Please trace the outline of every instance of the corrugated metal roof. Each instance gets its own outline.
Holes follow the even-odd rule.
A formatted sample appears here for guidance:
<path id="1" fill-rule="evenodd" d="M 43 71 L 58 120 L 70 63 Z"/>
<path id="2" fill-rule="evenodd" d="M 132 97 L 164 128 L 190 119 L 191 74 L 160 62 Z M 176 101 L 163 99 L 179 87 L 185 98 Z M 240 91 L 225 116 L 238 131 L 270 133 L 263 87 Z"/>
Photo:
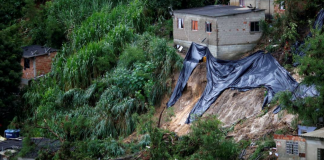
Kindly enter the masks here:
<path id="1" fill-rule="evenodd" d="M 307 137 L 320 138 L 324 138 L 324 126 L 323 128 L 316 130 L 315 131 L 306 133 L 301 135 L 303 137 Z"/>
<path id="2" fill-rule="evenodd" d="M 57 50 L 57 49 L 46 47 L 45 47 L 38 45 L 32 45 L 28 46 L 22 47 L 23 51 L 23 58 L 29 58 L 43 55 L 48 54 L 54 52 L 58 51 Z"/>
<path id="3" fill-rule="evenodd" d="M 199 15 L 213 17 L 217 17 L 230 15 L 241 14 L 247 13 L 254 12 L 264 11 L 266 9 L 257 9 L 253 10 L 249 8 L 245 8 L 237 6 L 219 5 L 210 5 L 205 7 L 193 8 L 188 9 L 176 10 L 174 12 L 175 14 L 178 13 L 186 14 Z"/>

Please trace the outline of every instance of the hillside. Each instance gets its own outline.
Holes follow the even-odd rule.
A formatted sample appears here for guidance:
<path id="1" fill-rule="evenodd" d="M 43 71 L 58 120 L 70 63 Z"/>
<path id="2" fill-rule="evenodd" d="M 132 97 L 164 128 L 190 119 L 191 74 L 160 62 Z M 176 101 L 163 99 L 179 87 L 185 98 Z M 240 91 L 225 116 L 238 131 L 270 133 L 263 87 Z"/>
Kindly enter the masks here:
<path id="1" fill-rule="evenodd" d="M 202 95 L 207 83 L 206 62 L 201 62 L 192 73 L 181 97 L 174 106 L 166 109 L 166 105 L 177 82 L 182 65 L 184 55 L 177 53 L 173 40 L 169 35 L 173 28 L 173 21 L 169 11 L 178 9 L 191 8 L 214 4 L 228 4 L 228 1 L 171 0 L 167 1 L 125 0 L 81 0 L 77 1 L 69 0 L 42 1 L 37 0 L 9 0 L 0 7 L 2 21 L 0 35 L 2 54 L 0 60 L 0 79 L 4 87 L 0 88 L 0 111 L 5 111 L 0 119 L 0 131 L 7 129 L 20 129 L 20 136 L 24 138 L 20 143 L 19 153 L 11 155 L 15 158 L 22 157 L 42 159 L 87 159 L 238 159 L 241 152 L 251 144 L 256 144 L 259 148 L 253 147 L 245 158 L 253 159 L 261 155 L 262 147 L 274 147 L 273 133 L 295 133 L 297 124 L 314 125 L 324 112 L 322 96 L 291 99 L 293 93 L 285 91 L 278 93 L 270 104 L 262 110 L 263 99 L 266 94 L 265 88 L 258 88 L 243 92 L 235 90 L 225 90 L 203 115 L 191 124 L 185 124 L 188 114 Z M 260 49 L 271 53 L 285 69 L 289 71 L 297 81 L 309 85 L 315 85 L 320 93 L 324 93 L 323 86 L 323 45 L 324 35 L 322 31 L 306 24 L 306 20 L 313 20 L 317 13 L 300 11 L 293 8 L 284 14 L 275 16 L 271 22 L 261 21 L 260 25 L 263 32 L 263 36 L 257 47 L 243 56 L 247 56 Z M 36 44 L 57 49 L 58 53 L 53 60 L 50 73 L 31 79 L 29 86 L 21 86 L 19 83 L 23 68 L 20 63 L 22 59 L 20 47 Z M 322 1 L 316 0 L 306 6 L 305 10 L 320 10 Z M 294 43 L 298 40 L 304 40 L 300 48 L 306 56 L 298 56 Z M 282 109 L 277 115 L 272 112 L 280 104 Z M 35 143 L 40 137 L 46 138 L 46 143 Z M 55 149 L 45 146 L 49 142 L 55 142 Z M 307 38 L 305 33 L 310 30 L 312 35 Z M 265 151 L 262 158 L 268 157 Z M 293 63 L 298 63 L 297 68 Z"/>

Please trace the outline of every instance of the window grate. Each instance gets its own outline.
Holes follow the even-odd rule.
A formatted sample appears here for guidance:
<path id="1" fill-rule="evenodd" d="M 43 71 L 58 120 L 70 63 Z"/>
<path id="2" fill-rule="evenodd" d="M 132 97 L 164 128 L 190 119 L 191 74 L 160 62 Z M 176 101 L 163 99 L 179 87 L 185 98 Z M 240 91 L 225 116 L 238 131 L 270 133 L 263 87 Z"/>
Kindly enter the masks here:
<path id="1" fill-rule="evenodd" d="M 298 146 L 298 142 L 288 141 L 286 141 L 286 153 L 289 154 L 293 154 L 298 155 L 299 153 Z"/>

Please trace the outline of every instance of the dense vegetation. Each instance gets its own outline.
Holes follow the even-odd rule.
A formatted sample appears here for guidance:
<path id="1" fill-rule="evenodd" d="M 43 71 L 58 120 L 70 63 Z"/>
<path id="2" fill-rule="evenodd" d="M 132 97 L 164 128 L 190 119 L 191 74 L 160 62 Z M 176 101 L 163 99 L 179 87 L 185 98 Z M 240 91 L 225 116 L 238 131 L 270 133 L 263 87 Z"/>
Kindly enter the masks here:
<path id="1" fill-rule="evenodd" d="M 284 15 L 278 15 L 273 24 L 275 27 L 271 28 L 264 26 L 271 39 L 272 38 L 281 40 L 281 42 L 275 41 L 272 43 L 281 43 L 282 46 L 286 48 L 292 48 L 292 53 L 285 51 L 285 65 L 289 70 L 294 63 L 299 64 L 297 67 L 298 73 L 303 79 L 302 84 L 305 84 L 309 86 L 315 85 L 321 96 L 324 94 L 323 85 L 324 87 L 323 78 L 323 73 L 322 69 L 323 63 L 323 35 L 324 37 L 323 29 L 317 26 L 314 26 L 314 20 L 317 14 L 323 6 L 323 1 L 306 1 L 308 2 L 297 0 L 289 0 L 284 2 L 289 6 L 294 6 L 288 8 Z M 309 125 L 316 126 L 319 122 L 319 118 L 324 116 L 323 100 L 323 96 L 312 97 L 293 99 L 293 93 L 289 92 L 278 93 L 275 99 L 287 110 L 291 113 L 299 114 L 298 120 L 304 125 Z M 306 56 L 301 56 L 297 54 L 291 54 L 293 53 L 297 53 L 296 48 L 293 46 L 297 40 L 301 41 L 305 41 L 305 44 L 301 46 L 298 50 L 304 52 Z M 310 32 L 302 32 L 306 28 L 312 33 L 310 37 L 306 36 Z M 275 32 L 281 29 L 280 35 Z M 283 35 L 279 39 L 278 36 Z M 308 12 L 301 12 L 303 11 L 310 11 Z"/>
<path id="2" fill-rule="evenodd" d="M 24 147 L 18 156 L 23 156 L 35 148 L 28 137 L 46 137 L 60 140 L 61 149 L 53 155 L 49 150 L 45 149 L 39 152 L 39 159 L 86 159 L 107 158 L 135 153 L 150 145 L 156 145 L 150 141 L 156 132 L 152 132 L 154 127 L 151 122 L 150 129 L 144 130 L 136 127 L 144 125 L 152 120 L 142 121 L 143 114 L 149 112 L 148 115 L 152 115 L 152 106 L 158 104 L 163 94 L 171 91 L 170 78 L 173 73 L 181 68 L 181 59 L 176 53 L 168 39 L 156 37 L 155 34 L 166 36 L 172 29 L 172 21 L 168 19 L 168 8 L 169 4 L 175 8 L 201 6 L 205 4 L 215 2 L 189 1 L 171 1 L 167 3 L 137 0 L 113 1 L 104 0 L 86 1 L 73 1 L 59 0 L 46 2 L 42 1 L 27 0 L 16 6 L 18 10 L 22 8 L 22 17 L 16 16 L 9 17 L 4 28 L 10 28 L 13 21 L 17 24 L 16 33 L 10 33 L 21 38 L 23 45 L 38 44 L 60 48 L 60 53 L 56 56 L 52 66 L 52 71 L 43 78 L 39 79 L 23 90 L 22 105 L 18 109 L 23 111 L 23 114 L 18 114 L 9 127 L 14 128 L 18 127 L 22 129 L 22 133 L 25 138 Z M 144 134 L 142 141 L 135 144 L 125 144 L 118 140 L 132 133 L 136 128 Z M 219 138 L 220 142 L 225 144 L 224 136 L 218 129 L 219 121 L 211 129 L 216 130 L 214 138 Z M 229 148 L 229 153 L 237 153 L 236 145 L 232 142 L 228 141 L 234 148 Z M 198 150 L 200 141 L 196 140 L 194 149 Z M 20 46 L 17 42 L 10 42 L 11 45 Z M 223 145 L 216 143 L 211 145 L 223 147 Z M 160 27 L 167 29 L 161 34 Z M 19 62 L 20 57 L 16 55 L 16 61 Z M 196 152 L 192 150 L 187 156 Z M 74 152 L 70 152 L 70 148 L 74 148 Z M 20 77 L 19 71 L 16 77 Z"/>
<path id="3" fill-rule="evenodd" d="M 27 137 L 24 141 L 25 147 L 20 154 L 22 156 L 34 149 L 28 137 L 46 137 L 60 140 L 61 149 L 54 154 L 46 149 L 39 151 L 39 159 L 92 159 L 118 157 L 124 155 L 133 155 L 141 151 L 148 154 L 147 157 L 154 159 L 218 159 L 235 158 L 238 154 L 241 146 L 230 140 L 225 139 L 225 134 L 220 128 L 220 122 L 214 118 L 196 121 L 192 128 L 192 132 L 188 136 L 178 137 L 173 133 L 156 128 L 152 119 L 155 105 L 159 104 L 163 94 L 171 92 L 170 78 L 173 73 L 181 68 L 181 59 L 176 53 L 172 42 L 168 38 L 169 33 L 172 29 L 172 20 L 169 15 L 170 7 L 176 9 L 194 7 L 217 3 L 225 3 L 229 1 L 171 0 L 164 1 L 156 0 L 149 1 L 141 0 L 57 0 L 53 1 L 35 0 L 10 0 L 2 3 L 0 10 L 1 24 L 0 39 L 1 49 L 5 53 L 1 55 L 1 82 L 7 88 L 0 88 L 0 111 L 3 106 L 20 111 L 11 123 L 10 128 L 21 128 L 23 136 Z M 20 45 L 40 44 L 60 49 L 53 63 L 52 71 L 43 78 L 36 81 L 21 91 L 22 99 L 17 98 L 21 72 L 20 61 Z M 310 12 L 298 12 L 299 7 L 292 7 L 282 16 L 277 15 L 273 21 L 272 26 L 262 23 L 266 38 L 271 39 L 271 43 L 267 49 L 273 51 L 272 44 L 289 45 L 302 37 L 298 30 L 302 26 L 308 25 L 298 17 L 314 18 L 316 13 Z M 299 69 L 300 73 L 305 75 L 305 83 L 318 86 L 318 90 L 323 94 L 323 72 L 321 68 L 323 56 L 322 52 L 324 36 L 322 30 L 313 30 L 313 35 L 306 40 L 306 56 L 297 59 L 300 63 Z M 318 97 L 290 102 L 291 97 L 288 92 L 280 97 L 280 101 L 288 110 L 299 114 L 301 119 L 312 124 L 316 123 L 318 117 L 323 116 L 323 97 Z M 122 143 L 122 139 L 135 131 L 142 135 L 139 141 L 128 144 Z M 304 10 L 317 10 L 323 2 L 317 0 L 304 6 Z M 299 4 L 302 0 L 288 0 L 286 4 L 293 6 Z M 319 111 L 314 114 L 314 110 Z"/>

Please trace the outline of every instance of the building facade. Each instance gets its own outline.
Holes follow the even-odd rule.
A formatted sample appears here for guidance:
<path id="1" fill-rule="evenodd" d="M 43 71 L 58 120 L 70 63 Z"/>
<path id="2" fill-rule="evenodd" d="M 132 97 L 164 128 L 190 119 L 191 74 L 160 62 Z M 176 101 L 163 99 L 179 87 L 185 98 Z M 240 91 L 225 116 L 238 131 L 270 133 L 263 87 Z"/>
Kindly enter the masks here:
<path id="1" fill-rule="evenodd" d="M 306 133 L 301 135 L 302 137 L 306 139 L 306 159 L 309 160 L 323 160 L 324 158 L 324 128 L 320 128 L 322 129 L 314 130 L 316 131 Z"/>
<path id="2" fill-rule="evenodd" d="M 230 60 L 239 58 L 241 54 L 251 50 L 255 47 L 262 35 L 262 32 L 260 26 L 260 21 L 265 19 L 265 15 L 264 10 L 251 10 L 251 9 L 234 6 L 229 6 L 213 5 L 199 8 L 187 9 L 174 11 L 173 24 L 173 31 L 174 43 L 188 48 L 194 42 L 203 45 L 207 45 L 213 56 L 221 59 Z"/>
<path id="3" fill-rule="evenodd" d="M 275 0 L 230 0 L 230 5 L 235 6 L 246 7 L 250 6 L 255 7 L 258 9 L 265 9 L 265 13 L 267 17 L 271 17 L 276 13 L 280 13 L 278 14 L 284 13 L 286 8 L 285 1 L 281 1 L 281 3 L 279 4 L 274 4 Z"/>
<path id="4" fill-rule="evenodd" d="M 32 45 L 30 46 L 22 47 L 23 51 L 23 55 L 20 63 L 23 68 L 22 82 L 21 83 L 25 85 L 27 85 L 30 80 L 35 78 L 39 76 L 45 75 L 46 73 L 50 72 L 52 64 L 52 62 L 54 58 L 57 53 L 57 50 L 55 49 L 50 48 L 36 45 Z"/>
<path id="5" fill-rule="evenodd" d="M 278 160 L 306 160 L 306 140 L 303 138 L 298 136 L 290 135 L 284 135 L 274 134 L 274 139 L 276 143 L 276 145 L 278 156 Z"/>

